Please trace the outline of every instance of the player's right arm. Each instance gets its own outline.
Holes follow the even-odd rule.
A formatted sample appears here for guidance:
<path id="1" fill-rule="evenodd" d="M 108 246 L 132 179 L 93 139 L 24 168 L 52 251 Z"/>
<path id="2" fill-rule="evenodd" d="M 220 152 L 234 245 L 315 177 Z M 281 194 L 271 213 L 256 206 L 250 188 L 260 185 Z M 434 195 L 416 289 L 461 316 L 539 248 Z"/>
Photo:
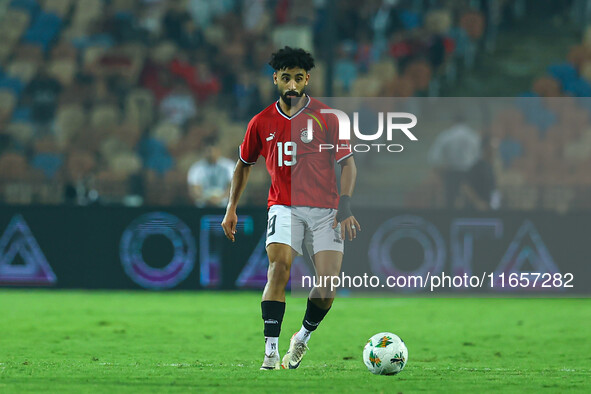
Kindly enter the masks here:
<path id="1" fill-rule="evenodd" d="M 246 186 L 251 168 L 251 166 L 246 164 L 241 160 L 238 160 L 236 165 L 234 171 L 230 187 L 230 193 L 229 200 L 224 218 L 221 224 L 227 238 L 233 242 L 235 241 L 235 236 L 237 221 L 238 220 L 236 210 L 240 197 Z"/>
<path id="2" fill-rule="evenodd" d="M 239 159 L 235 167 L 230 187 L 229 201 L 226 209 L 226 213 L 221 225 L 227 238 L 233 242 L 235 241 L 236 226 L 238 220 L 236 210 L 240 197 L 246 186 L 250 172 L 251 166 L 256 162 L 261 150 L 262 145 L 257 126 L 257 115 L 249 122 L 244 140 L 239 148 Z"/>

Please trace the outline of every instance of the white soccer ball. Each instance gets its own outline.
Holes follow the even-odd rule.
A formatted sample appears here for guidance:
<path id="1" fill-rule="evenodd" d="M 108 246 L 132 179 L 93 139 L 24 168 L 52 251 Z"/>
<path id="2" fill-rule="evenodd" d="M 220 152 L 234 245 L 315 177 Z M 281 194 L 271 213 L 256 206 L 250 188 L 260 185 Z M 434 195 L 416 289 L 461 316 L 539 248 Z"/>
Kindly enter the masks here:
<path id="1" fill-rule="evenodd" d="M 383 375 L 394 375 L 402 371 L 408 361 L 408 350 L 403 340 L 393 333 L 386 332 L 382 332 L 371 337 L 366 344 L 363 351 L 363 360 L 369 371 L 374 374 Z"/>

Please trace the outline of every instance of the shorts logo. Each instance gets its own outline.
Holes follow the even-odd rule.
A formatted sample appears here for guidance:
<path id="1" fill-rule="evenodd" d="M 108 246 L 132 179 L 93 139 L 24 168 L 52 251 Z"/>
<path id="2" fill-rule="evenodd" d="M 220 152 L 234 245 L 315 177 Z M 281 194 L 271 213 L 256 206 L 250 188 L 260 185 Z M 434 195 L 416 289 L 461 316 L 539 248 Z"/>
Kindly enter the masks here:
<path id="1" fill-rule="evenodd" d="M 341 233 L 341 225 L 339 222 L 337 226 L 334 230 L 334 237 L 333 242 L 340 244 L 342 244 Z"/>

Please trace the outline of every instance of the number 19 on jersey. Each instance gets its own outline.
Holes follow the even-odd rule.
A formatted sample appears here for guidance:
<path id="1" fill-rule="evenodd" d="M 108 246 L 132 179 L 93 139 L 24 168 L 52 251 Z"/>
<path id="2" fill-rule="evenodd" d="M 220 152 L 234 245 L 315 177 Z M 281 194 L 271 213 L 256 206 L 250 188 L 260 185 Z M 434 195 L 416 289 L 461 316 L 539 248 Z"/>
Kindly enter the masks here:
<path id="1" fill-rule="evenodd" d="M 297 152 L 297 144 L 291 141 L 283 143 L 284 142 L 277 142 L 278 162 L 278 167 L 287 166 L 292 166 L 296 164 L 297 160 L 296 156 Z"/>

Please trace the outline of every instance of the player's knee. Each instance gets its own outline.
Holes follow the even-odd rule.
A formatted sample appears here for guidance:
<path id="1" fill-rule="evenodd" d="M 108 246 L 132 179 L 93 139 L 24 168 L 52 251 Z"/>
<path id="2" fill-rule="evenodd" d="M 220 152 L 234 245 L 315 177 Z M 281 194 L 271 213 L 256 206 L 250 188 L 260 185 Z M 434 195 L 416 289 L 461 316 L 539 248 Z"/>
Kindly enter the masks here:
<path id="1" fill-rule="evenodd" d="M 270 281 L 287 282 L 289 279 L 290 269 L 290 265 L 287 261 L 276 260 L 274 261 L 270 261 L 268 273 L 268 278 Z"/>

